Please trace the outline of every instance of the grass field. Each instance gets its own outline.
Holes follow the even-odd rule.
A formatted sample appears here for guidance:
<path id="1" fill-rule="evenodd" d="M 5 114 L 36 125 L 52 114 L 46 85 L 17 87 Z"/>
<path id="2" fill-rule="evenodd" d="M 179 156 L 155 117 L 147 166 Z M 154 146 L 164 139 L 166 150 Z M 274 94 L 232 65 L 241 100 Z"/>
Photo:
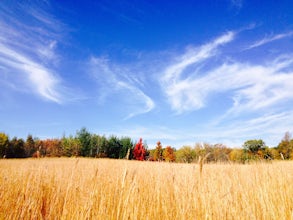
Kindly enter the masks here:
<path id="1" fill-rule="evenodd" d="M 202 176 L 199 172 L 199 164 L 179 164 L 100 159 L 60 158 L 58 159 L 46 159 L 0 160 L 0 219 L 150 219 L 266 219 L 293 219 L 293 162 L 279 162 L 244 165 L 216 164 L 204 165 Z"/>

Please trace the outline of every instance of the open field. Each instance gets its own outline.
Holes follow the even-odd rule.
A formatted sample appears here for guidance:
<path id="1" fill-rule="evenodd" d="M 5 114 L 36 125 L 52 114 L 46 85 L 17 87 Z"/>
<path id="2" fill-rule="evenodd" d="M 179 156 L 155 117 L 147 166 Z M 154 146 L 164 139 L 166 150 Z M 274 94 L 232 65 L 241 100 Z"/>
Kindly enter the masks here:
<path id="1" fill-rule="evenodd" d="M 0 160 L 0 219 L 151 219 L 293 219 L 293 162 L 278 162 L 262 164 L 242 165 L 214 164 L 204 165 L 202 175 L 200 175 L 198 164 L 179 164 L 114 160 L 104 159 L 60 158 L 58 159 L 44 159 Z"/>

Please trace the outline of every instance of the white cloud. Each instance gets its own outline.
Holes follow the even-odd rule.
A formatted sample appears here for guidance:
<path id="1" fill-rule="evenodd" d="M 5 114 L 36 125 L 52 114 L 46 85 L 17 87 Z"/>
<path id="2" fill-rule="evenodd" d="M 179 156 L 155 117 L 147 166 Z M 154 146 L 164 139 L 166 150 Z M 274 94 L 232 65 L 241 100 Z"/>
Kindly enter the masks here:
<path id="1" fill-rule="evenodd" d="M 259 110 L 267 108 L 272 108 L 284 101 L 293 100 L 293 95 L 291 91 L 293 84 L 293 71 L 285 71 L 277 66 L 281 66 L 290 68 L 293 61 L 293 59 L 289 58 L 283 63 L 276 62 L 272 62 L 272 66 L 271 64 L 259 66 L 249 65 L 245 65 L 238 63 L 233 64 L 234 67 L 229 66 L 221 73 L 214 76 L 219 79 L 219 83 L 223 86 L 223 90 L 226 91 L 232 92 L 234 101 L 234 106 L 227 113 L 240 113 Z M 213 82 L 212 86 L 217 86 Z M 214 92 L 218 92 L 217 88 Z M 284 66 L 284 63 L 288 63 Z"/>
<path id="2" fill-rule="evenodd" d="M 247 50 L 262 46 L 263 45 L 264 45 L 277 40 L 281 40 L 281 39 L 293 36 L 293 32 L 291 30 L 290 32 L 279 34 L 268 37 L 266 37 L 254 43 L 246 48 L 245 50 Z"/>
<path id="3" fill-rule="evenodd" d="M 235 35 L 225 35 L 212 42 L 187 52 L 174 62 L 166 62 L 165 70 L 161 72 L 161 87 L 169 102 L 173 110 L 179 114 L 206 108 L 208 112 L 212 112 L 210 123 L 206 121 L 200 128 L 190 128 L 200 141 L 207 140 L 215 143 L 219 142 L 228 144 L 231 146 L 241 146 L 244 140 L 258 138 L 264 138 L 268 145 L 275 146 L 285 132 L 292 129 L 293 123 L 291 119 L 293 114 L 289 107 L 293 104 L 293 61 L 292 54 L 282 54 L 277 57 L 258 63 L 253 60 L 244 62 L 234 59 L 229 61 L 221 59 L 217 59 L 221 53 L 220 46 L 233 40 Z M 221 111 L 212 110 L 210 106 L 215 100 L 221 104 L 217 104 Z M 198 115 L 194 111 L 194 116 L 196 119 Z M 281 39 L 282 35 L 275 38 Z M 214 60 L 218 61 L 210 65 Z M 191 137 L 187 134 L 187 138 Z"/>
<path id="4" fill-rule="evenodd" d="M 233 40 L 235 34 L 232 32 L 228 32 L 213 41 L 198 48 L 192 49 L 182 56 L 178 62 L 167 67 L 166 68 L 162 77 L 161 78 L 161 82 L 168 99 L 173 109 L 180 113 L 186 111 L 200 108 L 204 106 L 203 100 L 200 98 L 205 96 L 205 91 L 206 87 L 201 84 L 199 84 L 188 77 L 181 79 L 181 76 L 186 68 L 191 65 L 197 64 L 206 60 L 211 57 L 216 55 L 218 47 L 227 43 Z M 195 94 L 193 90 L 197 91 Z"/>
<path id="5" fill-rule="evenodd" d="M 123 68 L 123 67 L 110 62 L 104 58 L 97 58 L 93 57 L 90 61 L 90 68 L 93 75 L 99 84 L 104 90 L 100 90 L 100 97 L 103 101 L 109 96 L 113 96 L 116 91 L 116 98 L 124 100 L 128 103 L 127 107 L 131 108 L 128 114 L 124 119 L 128 119 L 140 114 L 143 114 L 151 111 L 155 106 L 154 101 L 139 88 L 139 81 L 137 77 L 131 77 L 131 70 Z"/>
<path id="6" fill-rule="evenodd" d="M 47 99 L 55 102 L 60 103 L 61 101 L 61 97 L 58 91 L 58 87 L 59 81 L 58 77 L 50 70 L 43 66 L 38 64 L 30 59 L 29 57 L 26 57 L 13 50 L 10 49 L 1 44 L 0 45 L 0 62 L 4 65 L 12 69 L 21 74 L 26 73 L 26 77 L 29 82 L 27 86 L 32 90 L 35 90 L 38 94 Z M 8 77 L 11 79 L 17 77 L 24 78 L 16 74 L 12 77 Z"/>
<path id="7" fill-rule="evenodd" d="M 180 76 L 181 75 L 185 68 L 192 64 L 198 63 L 216 54 L 216 48 L 220 46 L 231 41 L 234 37 L 234 33 L 233 32 L 229 32 L 224 35 L 216 39 L 212 42 L 202 46 L 202 47 L 198 48 L 190 49 L 187 53 L 183 55 L 177 63 L 170 66 L 165 70 L 165 73 L 162 79 L 162 81 L 167 83 L 170 81 L 176 81 Z"/>
<path id="8" fill-rule="evenodd" d="M 205 107 L 209 98 L 221 93 L 225 93 L 229 92 L 234 102 L 233 106 L 228 112 L 228 114 L 233 114 L 245 111 L 253 111 L 273 106 L 282 101 L 293 100 L 293 94 L 291 91 L 293 84 L 292 56 L 281 56 L 266 64 L 259 64 L 243 63 L 235 61 L 231 63 L 222 63 L 210 70 L 192 69 L 188 70 L 189 66 L 199 65 L 199 63 L 207 60 L 216 55 L 216 51 L 218 47 L 233 40 L 234 38 L 233 32 L 229 32 L 212 42 L 192 51 L 190 51 L 183 55 L 179 62 L 170 64 L 163 73 L 161 78 L 162 86 L 172 108 L 178 113 L 182 113 L 186 111 L 193 111 Z"/>
<path id="9" fill-rule="evenodd" d="M 21 90 L 29 93 L 32 92 L 47 100 L 59 103 L 63 102 L 62 93 L 65 92 L 62 87 L 60 79 L 53 68 L 58 59 L 58 57 L 55 51 L 58 43 L 58 34 L 55 30 L 59 23 L 41 8 L 35 8 L 39 6 L 31 4 L 30 7 L 26 7 L 22 4 L 13 4 L 9 5 L 1 5 L 0 10 L 2 14 L 0 17 L 0 65 L 3 65 L 6 73 L 5 79 L 2 74 L 2 81 L 11 81 L 11 83 L 15 84 L 15 88 L 19 87 L 24 88 Z M 33 22 L 33 17 L 37 20 Z M 23 17 L 19 17 L 20 13 Z"/>
<path id="10" fill-rule="evenodd" d="M 198 47 L 191 47 L 183 54 L 169 53 L 165 56 L 156 57 L 152 60 L 160 59 L 159 65 L 155 67 L 146 61 L 140 72 L 153 74 L 153 79 L 159 78 L 159 85 L 173 111 L 178 113 L 172 120 L 184 120 L 194 117 L 195 125 L 191 125 L 187 122 L 186 127 L 178 129 L 173 127 L 143 126 L 134 125 L 126 130 L 118 129 L 115 133 L 123 135 L 129 135 L 133 138 L 143 137 L 148 140 L 151 145 L 155 145 L 156 141 L 160 140 L 166 145 L 170 144 L 178 148 L 184 145 L 192 145 L 199 141 L 207 141 L 211 143 L 223 143 L 233 147 L 241 147 L 246 139 L 263 138 L 269 146 L 276 146 L 285 131 L 292 129 L 293 123 L 291 119 L 293 114 L 287 105 L 293 102 L 293 95 L 292 91 L 293 85 L 293 59 L 291 54 L 284 54 L 274 58 L 266 59 L 263 63 L 252 60 L 244 62 L 232 57 L 222 59 L 228 55 L 221 52 L 227 48 L 229 43 L 235 40 L 235 32 L 229 32 L 210 42 Z M 117 65 L 104 58 L 94 58 L 92 62 L 95 72 L 96 77 L 98 81 L 106 82 L 106 86 L 118 91 L 125 95 L 123 91 L 127 90 L 130 97 L 141 92 L 142 97 L 144 93 L 142 89 L 144 86 L 141 79 L 129 65 Z M 197 114 L 198 109 L 207 109 L 207 114 L 211 114 L 208 120 L 198 120 L 204 110 Z M 216 100 L 221 111 L 211 109 L 211 103 Z M 145 105 L 146 101 L 142 102 L 143 109 L 147 106 L 152 109 L 152 99 L 147 96 L 151 100 L 149 105 Z M 105 89 L 105 94 L 110 95 L 111 91 Z M 194 112 L 191 114 L 181 114 L 186 112 Z M 148 77 L 144 84 L 148 84 Z M 134 111 L 133 115 L 140 114 Z"/>

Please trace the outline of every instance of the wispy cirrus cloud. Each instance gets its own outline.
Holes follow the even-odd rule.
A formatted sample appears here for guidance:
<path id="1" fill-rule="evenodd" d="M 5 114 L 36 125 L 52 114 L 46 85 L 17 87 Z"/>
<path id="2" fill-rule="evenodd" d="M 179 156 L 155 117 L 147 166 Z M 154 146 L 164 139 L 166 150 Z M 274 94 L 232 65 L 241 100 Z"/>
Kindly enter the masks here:
<path id="1" fill-rule="evenodd" d="M 99 96 L 101 100 L 105 101 L 105 99 L 111 96 L 117 98 L 115 99 L 124 102 L 124 110 L 128 108 L 128 112 L 126 117 L 123 119 L 128 119 L 140 114 L 143 114 L 151 111 L 155 106 L 154 101 L 147 95 L 143 91 L 140 87 L 142 84 L 138 77 L 128 69 L 118 65 L 119 64 L 110 63 L 108 59 L 99 57 L 92 57 L 90 60 L 90 68 L 92 73 L 101 89 L 98 91 L 100 92 Z"/>
<path id="2" fill-rule="evenodd" d="M 143 81 L 132 67 L 135 63 L 121 65 L 104 58 L 91 58 L 92 70 L 101 89 L 101 97 L 110 98 L 114 96 L 125 101 L 130 99 L 134 104 L 128 114 L 128 118 L 151 111 L 154 107 L 154 101 L 158 106 L 158 111 L 162 110 L 166 112 L 170 110 L 177 113 L 175 117 L 169 116 L 174 120 L 186 120 L 190 117 L 197 121 L 197 112 L 206 110 L 212 113 L 209 120 L 188 128 L 179 130 L 173 127 L 145 126 L 134 126 L 133 131 L 128 130 L 134 138 L 141 136 L 146 137 L 153 144 L 159 139 L 167 143 L 173 142 L 178 148 L 184 144 L 208 140 L 214 143 L 224 143 L 240 147 L 246 138 L 265 138 L 270 146 L 274 146 L 285 131 L 290 129 L 292 112 L 288 106 L 293 103 L 293 95 L 291 91 L 293 86 L 293 59 L 291 54 L 279 54 L 275 57 L 266 57 L 260 61 L 251 59 L 246 61 L 232 56 L 236 53 L 226 54 L 238 39 L 236 35 L 241 35 L 244 31 L 237 32 L 229 31 L 211 41 L 197 47 L 189 47 L 185 53 L 167 52 L 162 56 L 147 60 L 143 60 L 144 64 L 140 66 L 139 72 L 143 72 L 146 77 Z M 156 93 L 158 97 L 153 97 L 151 92 L 146 96 L 144 85 L 156 80 L 162 93 Z M 163 98 L 167 98 L 167 105 L 163 102 Z M 240 48 L 237 55 L 243 52 Z M 217 107 L 220 111 L 211 109 Z M 157 65 L 152 65 L 155 61 Z M 191 114 L 182 114 L 186 112 Z M 152 77 L 147 74 L 151 73 Z"/>
<path id="3" fill-rule="evenodd" d="M 178 62 L 173 63 L 165 68 L 165 70 L 160 80 L 163 86 L 166 95 L 170 103 L 172 108 L 179 113 L 186 111 L 199 109 L 204 106 L 203 98 L 205 97 L 205 92 L 204 90 L 208 89 L 202 84 L 198 84 L 198 82 L 192 79 L 192 75 L 194 75 L 194 72 L 188 74 L 188 76 L 184 78 L 181 77 L 184 72 L 188 67 L 192 65 L 199 64 L 204 61 L 212 57 L 217 55 L 217 49 L 221 46 L 233 40 L 235 35 L 233 32 L 228 32 L 213 41 L 202 46 L 197 48 L 192 49 L 185 54 L 180 57 Z"/>
<path id="4" fill-rule="evenodd" d="M 247 50 L 252 49 L 269 43 L 274 41 L 284 39 L 282 38 L 287 38 L 293 36 L 293 31 L 289 31 L 291 32 L 288 32 L 280 34 L 275 35 L 267 37 L 266 37 L 260 40 L 255 42 L 246 48 L 244 49 Z"/>
<path id="5" fill-rule="evenodd" d="M 293 60 L 291 57 L 285 57 L 287 58 L 274 60 L 271 64 L 255 65 L 236 62 L 229 64 L 224 64 L 208 72 L 203 77 L 195 77 L 185 86 L 184 91 L 197 98 L 197 103 L 204 103 L 205 99 L 209 96 L 228 92 L 233 100 L 233 105 L 226 114 L 232 115 L 230 114 L 239 114 L 239 113 L 255 111 L 266 108 L 271 108 L 283 101 L 289 100 L 293 100 L 293 95 L 290 88 L 293 86 L 293 71 L 284 70 L 287 68 L 292 68 Z"/>
<path id="6" fill-rule="evenodd" d="M 202 125 L 199 131 L 194 127 L 194 133 L 203 140 L 208 139 L 217 142 L 222 142 L 229 143 L 235 146 L 240 146 L 241 141 L 245 138 L 270 137 L 269 143 L 273 143 L 281 134 L 280 133 L 290 130 L 292 113 L 290 107 L 293 103 L 293 95 L 292 91 L 293 83 L 293 61 L 292 54 L 280 54 L 274 58 L 262 59 L 265 61 L 255 61 L 253 60 L 245 61 L 233 58 L 233 56 L 227 59 L 221 59 L 218 57 L 223 57 L 222 49 L 224 45 L 235 40 L 235 34 L 228 32 L 217 39 L 178 56 L 177 60 L 166 63 L 164 70 L 161 72 L 160 85 L 172 109 L 180 115 L 185 112 L 195 112 L 201 109 L 206 109 L 210 112 L 216 106 L 211 103 L 216 102 L 220 111 L 213 111 L 214 115 L 210 117 L 210 122 Z"/>
<path id="7" fill-rule="evenodd" d="M 63 103 L 63 88 L 61 79 L 57 74 L 54 68 L 59 58 L 56 51 L 60 37 L 58 30 L 61 23 L 52 17 L 46 10 L 49 6 L 45 2 L 41 3 L 32 2 L 26 3 L 15 2 L 14 4 L 1 5 L 0 8 L 1 13 L 0 18 L 0 64 L 2 67 L 1 82 L 9 81 L 9 84 L 14 84 L 14 86 L 8 88 L 23 88 L 20 90 L 29 93 L 33 92 L 44 99 L 58 103 Z"/>
<path id="8" fill-rule="evenodd" d="M 229 32 L 211 42 L 204 45 L 192 51 L 182 55 L 180 60 L 176 63 L 171 63 L 162 74 L 161 81 L 166 95 L 172 108 L 178 113 L 182 113 L 186 111 L 190 111 L 197 110 L 206 106 L 208 98 L 218 94 L 223 94 L 229 92 L 234 104 L 228 112 L 230 115 L 233 111 L 234 114 L 245 111 L 253 111 L 264 108 L 273 106 L 282 101 L 289 100 L 293 100 L 293 93 L 291 92 L 293 75 L 293 60 L 291 55 L 283 55 L 265 63 L 258 64 L 248 63 L 244 63 L 237 61 L 223 62 L 208 70 L 200 68 L 200 63 L 208 60 L 212 57 L 217 55 L 217 51 L 221 45 L 231 42 L 234 38 L 233 32 Z M 188 70 L 191 65 L 196 66 Z"/>
<path id="9" fill-rule="evenodd" d="M 17 72 L 26 73 L 26 78 L 19 75 L 7 76 L 6 79 L 11 79 L 19 77 L 25 79 L 22 82 L 26 83 L 28 87 L 35 90 L 38 94 L 47 99 L 55 102 L 60 103 L 61 101 L 61 97 L 58 91 L 58 85 L 60 82 L 58 77 L 49 69 L 33 61 L 29 58 L 9 48 L 2 44 L 0 44 L 0 62 L 5 66 L 4 70 L 7 68 L 12 69 Z M 14 83 L 18 81 L 14 80 Z M 21 73 L 16 73 L 19 74 Z"/>

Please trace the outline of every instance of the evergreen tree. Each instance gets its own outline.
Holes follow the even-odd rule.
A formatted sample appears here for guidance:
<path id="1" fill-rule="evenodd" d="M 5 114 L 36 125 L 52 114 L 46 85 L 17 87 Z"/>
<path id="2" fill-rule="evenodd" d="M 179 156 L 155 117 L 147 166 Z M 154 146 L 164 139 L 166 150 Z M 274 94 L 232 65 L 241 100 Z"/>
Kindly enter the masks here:
<path id="1" fill-rule="evenodd" d="M 80 143 L 81 144 L 80 153 L 81 156 L 90 157 L 88 156 L 92 155 L 91 139 L 91 135 L 84 126 L 80 131 L 77 131 L 77 135 L 76 136 Z"/>
<path id="2" fill-rule="evenodd" d="M 36 147 L 35 142 L 31 134 L 30 133 L 27 137 L 25 144 L 25 151 L 26 157 L 31 157 L 36 150 L 37 150 Z"/>
<path id="3" fill-rule="evenodd" d="M 122 149 L 121 149 L 119 154 L 119 158 L 125 158 L 127 154 L 128 151 L 130 155 L 130 152 L 131 148 L 132 150 L 133 144 L 130 138 L 128 137 L 122 137 L 120 140 L 121 146 L 122 144 Z"/>

